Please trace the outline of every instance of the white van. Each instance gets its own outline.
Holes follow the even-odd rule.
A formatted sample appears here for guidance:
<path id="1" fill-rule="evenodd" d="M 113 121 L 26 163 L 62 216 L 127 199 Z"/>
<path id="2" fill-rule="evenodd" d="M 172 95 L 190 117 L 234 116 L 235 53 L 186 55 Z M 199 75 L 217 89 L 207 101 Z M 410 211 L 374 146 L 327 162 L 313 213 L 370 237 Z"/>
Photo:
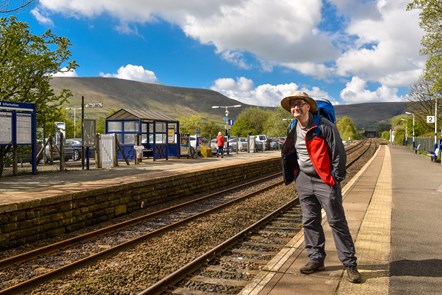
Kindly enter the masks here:
<path id="1" fill-rule="evenodd" d="M 192 155 L 192 150 L 193 148 L 193 153 L 196 151 L 199 155 L 200 151 L 200 146 L 203 145 L 208 145 L 208 140 L 204 137 L 194 135 L 190 135 L 189 139 L 190 143 L 191 153 Z"/>
<path id="2" fill-rule="evenodd" d="M 263 146 L 263 150 L 270 150 L 270 141 L 267 136 L 268 135 L 262 134 L 255 136 L 255 141 L 257 142 L 261 142 Z"/>

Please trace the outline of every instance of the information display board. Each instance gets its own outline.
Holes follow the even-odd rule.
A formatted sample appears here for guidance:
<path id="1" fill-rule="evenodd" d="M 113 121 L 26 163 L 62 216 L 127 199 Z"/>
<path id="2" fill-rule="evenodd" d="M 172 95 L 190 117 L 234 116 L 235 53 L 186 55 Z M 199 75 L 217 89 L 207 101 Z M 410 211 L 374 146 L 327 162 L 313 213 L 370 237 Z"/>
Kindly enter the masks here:
<path id="1" fill-rule="evenodd" d="M 1 125 L 0 132 L 0 144 L 11 144 L 12 142 L 12 113 L 10 112 L 0 112 L 0 127 Z"/>
<path id="2" fill-rule="evenodd" d="M 32 114 L 28 113 L 17 113 L 16 118 L 16 133 L 17 135 L 16 144 L 27 144 L 31 145 L 32 143 Z"/>
<path id="3" fill-rule="evenodd" d="M 37 163 L 36 158 L 36 146 L 37 142 L 36 129 L 36 108 L 35 104 L 6 101 L 0 101 L 0 145 L 4 146 L 11 145 L 17 146 L 18 145 L 30 145 L 32 150 L 31 154 L 32 162 L 32 173 L 35 175 L 37 171 L 36 167 Z M 16 171 L 12 172 L 16 174 Z"/>

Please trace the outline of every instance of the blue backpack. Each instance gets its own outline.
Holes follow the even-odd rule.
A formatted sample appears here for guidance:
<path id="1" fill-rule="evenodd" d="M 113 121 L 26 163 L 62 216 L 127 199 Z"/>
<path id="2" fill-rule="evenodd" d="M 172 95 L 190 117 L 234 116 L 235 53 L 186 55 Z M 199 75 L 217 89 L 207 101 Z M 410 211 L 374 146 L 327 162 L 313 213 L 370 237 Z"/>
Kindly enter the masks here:
<path id="1" fill-rule="evenodd" d="M 317 113 L 327 119 L 334 124 L 336 124 L 336 117 L 335 113 L 334 108 L 330 101 L 326 99 L 315 99 L 318 109 Z"/>
<path id="2" fill-rule="evenodd" d="M 316 134 L 321 135 L 321 130 L 320 132 L 319 124 L 321 116 L 325 118 L 334 124 L 336 124 L 336 117 L 335 113 L 334 108 L 330 101 L 326 99 L 315 99 L 318 109 L 316 113 L 314 113 L 314 121 L 316 126 L 317 126 L 316 130 Z M 291 123 L 290 122 L 289 130 L 293 127 L 297 119 L 293 119 Z"/>

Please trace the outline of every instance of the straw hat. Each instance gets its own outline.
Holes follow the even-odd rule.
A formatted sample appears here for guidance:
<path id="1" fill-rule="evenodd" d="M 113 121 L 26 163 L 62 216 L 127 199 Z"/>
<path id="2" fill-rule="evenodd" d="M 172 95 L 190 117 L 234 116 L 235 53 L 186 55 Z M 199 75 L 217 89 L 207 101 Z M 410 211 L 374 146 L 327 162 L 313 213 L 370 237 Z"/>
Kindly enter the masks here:
<path id="1" fill-rule="evenodd" d="M 306 93 L 302 91 L 295 91 L 290 94 L 290 95 L 286 97 L 281 100 L 281 106 L 290 113 L 291 109 L 290 103 L 292 99 L 300 99 L 306 101 L 310 106 L 310 111 L 314 114 L 317 110 L 317 105 L 314 99 L 312 98 Z"/>

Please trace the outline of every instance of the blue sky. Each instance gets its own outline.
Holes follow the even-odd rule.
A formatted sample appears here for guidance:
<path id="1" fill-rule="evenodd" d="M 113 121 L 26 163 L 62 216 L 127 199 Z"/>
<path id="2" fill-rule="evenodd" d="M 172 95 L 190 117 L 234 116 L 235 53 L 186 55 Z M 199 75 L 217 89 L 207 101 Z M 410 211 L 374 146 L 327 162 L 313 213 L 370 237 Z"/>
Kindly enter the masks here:
<path id="1" fill-rule="evenodd" d="M 28 22 L 33 33 L 41 34 L 49 28 L 57 35 L 68 37 L 71 41 L 72 59 L 77 61 L 79 68 L 67 75 L 81 77 L 112 77 L 173 86 L 213 89 L 229 97 L 251 105 L 276 106 L 283 97 L 296 90 L 303 90 L 315 97 L 324 97 L 337 104 L 392 101 L 406 101 L 409 85 L 415 82 L 422 73 L 425 65 L 425 57 L 419 55 L 420 43 L 423 33 L 419 26 L 419 11 L 406 11 L 407 0 L 280 0 L 276 1 L 260 0 L 151 0 L 147 1 L 135 0 L 41 0 L 15 14 L 22 21 Z"/>

